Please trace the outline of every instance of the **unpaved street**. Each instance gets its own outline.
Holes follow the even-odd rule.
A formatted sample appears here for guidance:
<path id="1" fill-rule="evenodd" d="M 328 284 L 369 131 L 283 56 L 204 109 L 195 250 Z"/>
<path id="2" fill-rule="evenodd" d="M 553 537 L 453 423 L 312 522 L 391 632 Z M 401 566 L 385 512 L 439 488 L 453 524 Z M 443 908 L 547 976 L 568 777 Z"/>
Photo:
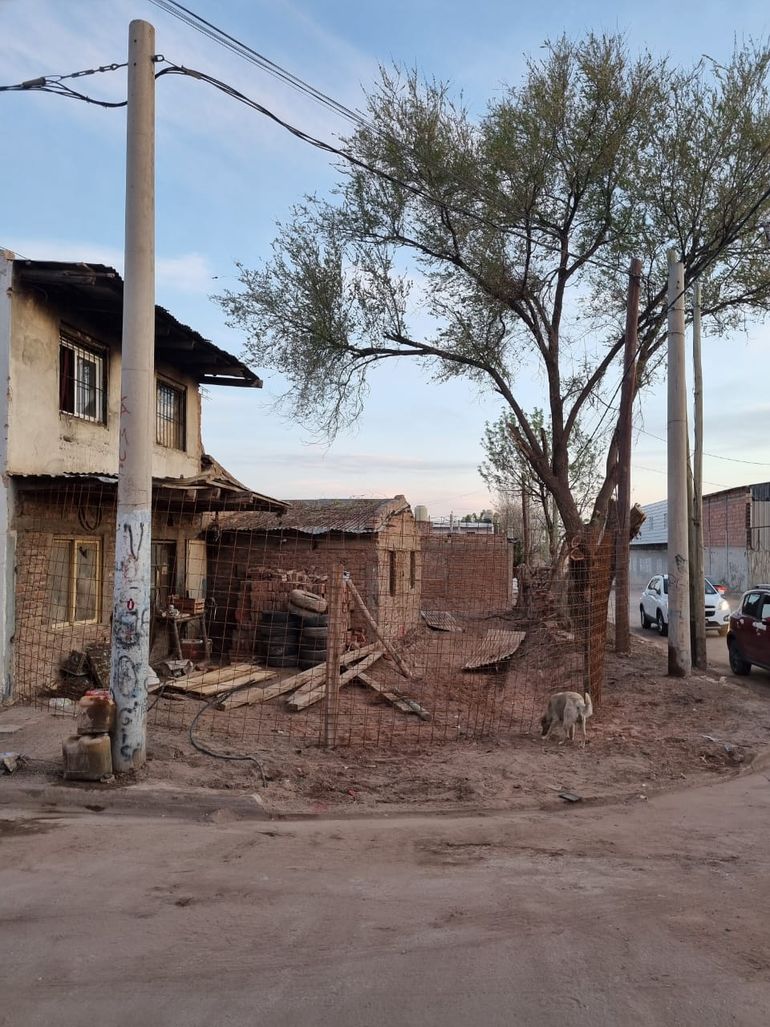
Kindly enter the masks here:
<path id="1" fill-rule="evenodd" d="M 273 1025 L 528 1025 L 766 1025 L 770 1006 L 767 911 L 770 907 L 770 773 L 765 769 L 694 789 L 614 806 L 560 806 L 553 810 L 465 817 L 273 821 L 250 816 L 247 796 L 213 811 L 156 800 L 146 815 L 69 808 L 49 788 L 47 804 L 18 796 L 1 808 L 0 935 L 2 939 L 0 1024 L 47 1025 Z"/>

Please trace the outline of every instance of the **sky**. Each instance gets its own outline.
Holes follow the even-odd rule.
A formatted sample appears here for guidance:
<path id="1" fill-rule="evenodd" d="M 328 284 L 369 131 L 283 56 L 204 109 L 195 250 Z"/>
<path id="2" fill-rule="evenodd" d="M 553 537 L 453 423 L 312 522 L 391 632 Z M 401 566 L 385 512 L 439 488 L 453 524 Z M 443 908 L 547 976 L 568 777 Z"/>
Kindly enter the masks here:
<path id="1" fill-rule="evenodd" d="M 346 105 L 359 109 L 380 65 L 398 62 L 451 83 L 474 112 L 520 77 L 525 52 L 535 53 L 545 39 L 589 30 L 623 32 L 630 43 L 688 64 L 705 52 L 719 61 L 728 57 L 734 39 L 770 35 L 770 10 L 765 3 L 650 0 L 646 3 L 553 0 L 548 5 L 492 0 L 473 5 L 457 0 L 391 0 L 386 4 L 348 0 L 185 0 L 188 7 Z M 266 383 L 262 391 L 210 388 L 203 408 L 204 447 L 242 480 L 259 491 L 282 498 L 405 495 L 413 505 L 424 504 L 434 517 L 478 511 L 492 504 L 478 471 L 484 425 L 502 410 L 494 397 L 465 382 L 434 383 L 405 361 L 380 369 L 373 377 L 363 417 L 331 444 L 315 441 L 307 426 L 287 419 L 276 404 L 286 385 L 270 368 L 255 368 Z M 327 194 L 338 178 L 326 157 L 232 100 L 189 78 L 165 77 L 157 88 L 157 302 L 230 352 L 241 354 L 244 337 L 228 326 L 214 295 L 237 286 L 235 261 L 254 268 L 269 256 L 276 225 L 305 194 Z M 100 261 L 122 269 L 125 113 L 27 92 L 0 94 L 0 245 L 32 259 Z M 143 0 L 0 0 L 0 85 L 125 61 L 128 22 L 141 17 L 156 25 L 158 53 L 223 79 L 308 131 L 334 141 L 348 126 L 339 118 Z M 769 413 L 770 326 L 753 325 L 744 335 L 704 339 L 705 491 L 770 479 Z M 660 383 L 637 404 L 632 499 L 644 503 L 665 497 L 665 385 Z M 83 78 L 75 85 L 106 100 L 125 97 L 125 70 Z M 525 408 L 537 401 L 539 381 L 523 379 L 518 386 Z"/>

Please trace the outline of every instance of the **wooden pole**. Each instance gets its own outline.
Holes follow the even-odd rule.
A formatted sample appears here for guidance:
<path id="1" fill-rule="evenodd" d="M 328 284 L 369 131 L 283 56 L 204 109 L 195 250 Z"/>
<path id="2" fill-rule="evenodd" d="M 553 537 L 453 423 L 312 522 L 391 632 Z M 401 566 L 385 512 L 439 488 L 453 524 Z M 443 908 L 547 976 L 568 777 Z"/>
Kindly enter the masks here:
<path id="1" fill-rule="evenodd" d="M 691 604 L 691 639 L 693 664 L 700 669 L 708 670 L 708 662 L 704 608 L 704 571 L 702 474 L 703 452 L 703 383 L 702 376 L 700 286 L 696 281 L 693 287 L 693 326 L 694 416 L 694 444 L 692 486 L 692 508 L 690 516 Z"/>
<path id="2" fill-rule="evenodd" d="M 403 676 L 409 679 L 413 678 L 409 668 L 393 647 L 383 636 L 377 623 L 369 611 L 355 585 L 348 575 L 345 583 L 365 621 L 370 627 L 385 650 L 391 657 Z"/>
<path id="3" fill-rule="evenodd" d="M 626 653 L 630 649 L 629 598 L 629 557 L 630 527 L 632 420 L 636 371 L 638 312 L 642 263 L 640 259 L 634 257 L 630 264 L 625 333 L 624 368 L 621 392 L 618 428 L 618 459 L 619 463 L 615 591 L 615 652 Z"/>
<path id="4" fill-rule="evenodd" d="M 687 513 L 687 418 L 685 354 L 684 271 L 675 248 L 668 251 L 669 270 L 668 287 L 668 546 L 668 672 L 670 676 L 689 677 L 691 673 L 688 528 Z"/>
<path id="5" fill-rule="evenodd" d="M 328 580 L 328 625 L 323 736 L 325 747 L 332 747 L 336 744 L 338 695 L 340 684 L 340 661 L 344 648 L 347 626 L 345 616 L 345 591 L 344 568 L 343 563 L 337 562 L 332 565 Z"/>

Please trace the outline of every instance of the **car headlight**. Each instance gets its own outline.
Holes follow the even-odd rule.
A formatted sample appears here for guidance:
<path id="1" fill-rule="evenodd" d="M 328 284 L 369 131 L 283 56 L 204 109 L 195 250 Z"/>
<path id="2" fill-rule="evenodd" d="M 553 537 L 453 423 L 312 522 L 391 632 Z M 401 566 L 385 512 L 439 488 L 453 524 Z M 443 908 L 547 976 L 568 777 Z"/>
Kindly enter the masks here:
<path id="1" fill-rule="evenodd" d="M 730 612 L 730 607 L 729 603 L 725 600 L 721 599 L 718 605 L 719 612 Z"/>

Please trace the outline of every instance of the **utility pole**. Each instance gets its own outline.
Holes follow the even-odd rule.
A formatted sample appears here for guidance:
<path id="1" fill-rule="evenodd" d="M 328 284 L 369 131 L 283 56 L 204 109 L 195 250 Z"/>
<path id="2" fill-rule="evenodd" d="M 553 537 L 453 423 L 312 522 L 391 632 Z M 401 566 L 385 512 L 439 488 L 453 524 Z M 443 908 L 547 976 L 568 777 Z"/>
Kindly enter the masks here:
<path id="1" fill-rule="evenodd" d="M 669 249 L 668 254 L 668 486 L 668 672 L 671 676 L 688 677 L 691 671 L 689 596 L 688 522 L 687 518 L 688 466 L 687 414 L 685 360 L 684 268 L 675 249 Z"/>
<path id="2" fill-rule="evenodd" d="M 155 33 L 152 24 L 136 19 L 129 26 L 125 228 L 125 245 L 118 487 L 112 634 L 111 688 L 118 711 L 113 742 L 113 767 L 117 774 L 141 768 L 146 758 L 147 680 L 149 666 L 152 455 L 154 419 L 154 345 L 155 323 L 154 274 L 154 156 L 155 82 L 154 71 Z"/>
<path id="3" fill-rule="evenodd" d="M 630 646 L 629 601 L 629 563 L 631 476 L 632 418 L 635 388 L 639 297 L 642 263 L 639 258 L 633 258 L 630 264 L 625 333 L 624 368 L 621 390 L 618 431 L 618 460 L 619 464 L 615 591 L 615 651 L 621 653 L 629 652 Z"/>
<path id="4" fill-rule="evenodd" d="M 693 347 L 694 395 L 694 446 L 692 476 L 692 504 L 689 525 L 691 643 L 693 664 L 700 669 L 708 670 L 704 601 L 704 563 L 702 507 L 703 418 L 703 388 L 702 375 L 700 286 L 697 280 L 693 286 Z"/>

